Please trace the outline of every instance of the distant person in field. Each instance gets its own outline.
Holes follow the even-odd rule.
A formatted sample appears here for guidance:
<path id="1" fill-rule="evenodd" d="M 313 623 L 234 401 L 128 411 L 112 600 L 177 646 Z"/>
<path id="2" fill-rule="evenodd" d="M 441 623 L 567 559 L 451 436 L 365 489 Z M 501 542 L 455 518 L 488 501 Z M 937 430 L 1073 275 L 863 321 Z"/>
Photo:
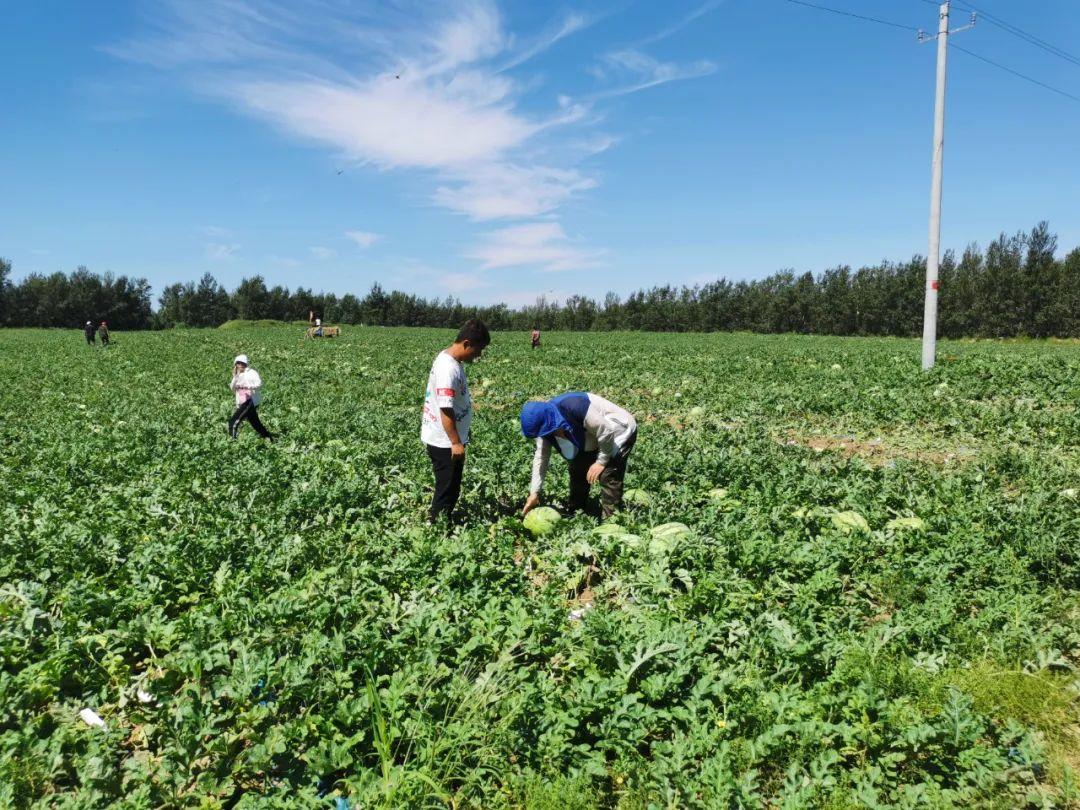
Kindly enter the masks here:
<path id="1" fill-rule="evenodd" d="M 244 353 L 235 357 L 232 377 L 229 388 L 234 392 L 236 409 L 229 421 L 228 426 L 229 435 L 236 440 L 243 421 L 248 421 L 256 432 L 264 438 L 273 441 L 273 437 L 262 423 L 257 412 L 257 407 L 261 400 L 262 380 L 257 371 L 250 366 L 248 358 Z"/>
<path id="2" fill-rule="evenodd" d="M 85 338 L 88 345 L 95 345 L 96 341 L 95 336 L 96 333 L 92 321 L 88 320 L 83 329 Z"/>
<path id="3" fill-rule="evenodd" d="M 570 494 L 569 507 L 573 510 L 586 509 L 590 485 L 600 482 L 601 490 L 601 515 L 605 520 L 621 507 L 627 461 L 637 439 L 637 423 L 632 414 L 604 398 L 592 393 L 570 392 L 546 401 L 527 402 L 522 408 L 520 418 L 523 435 L 536 441 L 530 492 L 523 509 L 524 515 L 540 504 L 541 494 L 553 447 L 569 462 Z"/>
<path id="4" fill-rule="evenodd" d="M 540 338 L 541 334 L 539 328 L 534 328 L 531 333 L 531 343 L 532 349 L 537 349 L 540 345 Z"/>
<path id="5" fill-rule="evenodd" d="M 315 335 L 321 338 L 322 334 L 321 318 L 315 318 Z"/>
<path id="6" fill-rule="evenodd" d="M 103 320 L 97 330 L 103 346 L 106 347 L 110 344 L 110 335 L 106 321 Z"/>
<path id="7" fill-rule="evenodd" d="M 453 344 L 439 353 L 433 362 L 428 378 L 422 415 L 421 437 L 432 465 L 435 487 L 428 515 L 429 522 L 434 524 L 443 513 L 452 524 L 454 510 L 460 494 L 467 445 L 469 441 L 472 416 L 471 398 L 463 365 L 479 358 L 491 340 L 488 328 L 480 319 L 470 319 L 461 327 Z"/>

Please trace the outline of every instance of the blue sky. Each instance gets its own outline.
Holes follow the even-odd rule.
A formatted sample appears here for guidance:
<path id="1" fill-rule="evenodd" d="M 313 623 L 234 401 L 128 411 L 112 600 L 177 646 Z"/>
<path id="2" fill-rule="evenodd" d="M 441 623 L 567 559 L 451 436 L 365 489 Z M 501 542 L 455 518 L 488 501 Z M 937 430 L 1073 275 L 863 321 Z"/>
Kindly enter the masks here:
<path id="1" fill-rule="evenodd" d="M 347 2 L 343 0 L 120 0 L 98 3 L 23 0 L 6 4 L 0 77 L 4 116 L 0 139 L 0 255 L 13 261 L 15 277 L 76 267 L 147 277 L 155 288 L 210 272 L 228 287 L 257 272 L 274 284 L 362 294 L 373 282 L 430 296 L 522 304 L 544 295 L 623 293 L 647 285 L 761 277 L 784 266 L 803 270 L 904 258 L 926 250 L 935 45 L 917 43 L 912 33 L 772 0 L 525 2 Z M 955 51 L 950 54 L 943 244 L 954 249 L 1048 219 L 1065 249 L 1080 246 L 1080 105 Z M 1080 68 L 983 22 L 955 43 L 1080 97 Z M 1080 40 L 1080 13 L 1074 0 L 980 0 L 978 7 L 1070 52 Z M 936 27 L 937 9 L 923 0 L 819 0 L 823 4 L 912 26 Z M 954 7 L 955 26 L 967 15 Z"/>

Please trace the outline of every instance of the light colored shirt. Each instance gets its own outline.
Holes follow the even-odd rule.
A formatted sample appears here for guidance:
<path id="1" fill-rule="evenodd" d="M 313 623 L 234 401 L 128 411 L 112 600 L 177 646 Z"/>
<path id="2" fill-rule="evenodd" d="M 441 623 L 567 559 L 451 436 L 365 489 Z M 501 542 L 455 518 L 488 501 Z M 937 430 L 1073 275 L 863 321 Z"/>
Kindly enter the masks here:
<path id="1" fill-rule="evenodd" d="M 261 402 L 261 391 L 262 383 L 261 378 L 257 371 L 249 366 L 243 371 L 233 376 L 230 383 L 230 389 L 234 391 L 236 405 L 239 406 L 250 398 L 256 406 Z"/>
<path id="2" fill-rule="evenodd" d="M 471 398 L 463 365 L 444 350 L 434 360 L 428 379 L 422 415 L 421 440 L 426 444 L 436 447 L 449 448 L 452 443 L 442 424 L 442 409 L 451 407 L 459 438 L 462 444 L 468 444 L 472 415 Z"/>
<path id="3" fill-rule="evenodd" d="M 636 420 L 628 411 L 600 396 L 588 393 L 589 405 L 584 421 L 585 443 L 583 452 L 598 451 L 597 463 L 606 465 L 614 458 L 618 457 L 637 430 Z M 532 469 L 530 494 L 541 493 L 549 464 L 553 441 L 549 438 L 537 437 Z M 578 450 L 569 441 L 555 437 L 566 456 L 572 458 Z M 566 452 L 567 445 L 576 452 Z"/>

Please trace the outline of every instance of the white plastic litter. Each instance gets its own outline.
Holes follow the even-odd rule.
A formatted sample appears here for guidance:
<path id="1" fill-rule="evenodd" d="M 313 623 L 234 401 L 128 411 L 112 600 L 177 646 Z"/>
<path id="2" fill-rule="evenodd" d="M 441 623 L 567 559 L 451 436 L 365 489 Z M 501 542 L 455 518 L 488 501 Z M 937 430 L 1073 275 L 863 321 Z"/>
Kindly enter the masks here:
<path id="1" fill-rule="evenodd" d="M 587 604 L 580 608 L 569 611 L 568 618 L 571 621 L 580 621 L 588 610 L 592 608 L 592 604 Z"/>
<path id="2" fill-rule="evenodd" d="M 147 692 L 141 688 L 139 688 L 136 693 L 138 700 L 142 703 L 146 704 L 150 703 L 154 701 L 153 695 Z"/>
<path id="3" fill-rule="evenodd" d="M 94 727 L 105 728 L 106 724 L 104 720 L 95 712 L 89 708 L 83 708 L 79 713 L 80 718 L 89 726 Z"/>

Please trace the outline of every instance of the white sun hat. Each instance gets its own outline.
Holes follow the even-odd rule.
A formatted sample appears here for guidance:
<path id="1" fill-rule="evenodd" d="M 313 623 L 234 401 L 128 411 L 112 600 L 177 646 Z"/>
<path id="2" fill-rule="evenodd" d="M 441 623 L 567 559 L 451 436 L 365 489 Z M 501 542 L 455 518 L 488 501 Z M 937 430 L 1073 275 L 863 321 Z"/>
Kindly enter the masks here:
<path id="1" fill-rule="evenodd" d="M 241 363 L 245 365 L 249 365 L 248 358 L 246 354 L 239 354 L 234 360 L 234 364 Z"/>

